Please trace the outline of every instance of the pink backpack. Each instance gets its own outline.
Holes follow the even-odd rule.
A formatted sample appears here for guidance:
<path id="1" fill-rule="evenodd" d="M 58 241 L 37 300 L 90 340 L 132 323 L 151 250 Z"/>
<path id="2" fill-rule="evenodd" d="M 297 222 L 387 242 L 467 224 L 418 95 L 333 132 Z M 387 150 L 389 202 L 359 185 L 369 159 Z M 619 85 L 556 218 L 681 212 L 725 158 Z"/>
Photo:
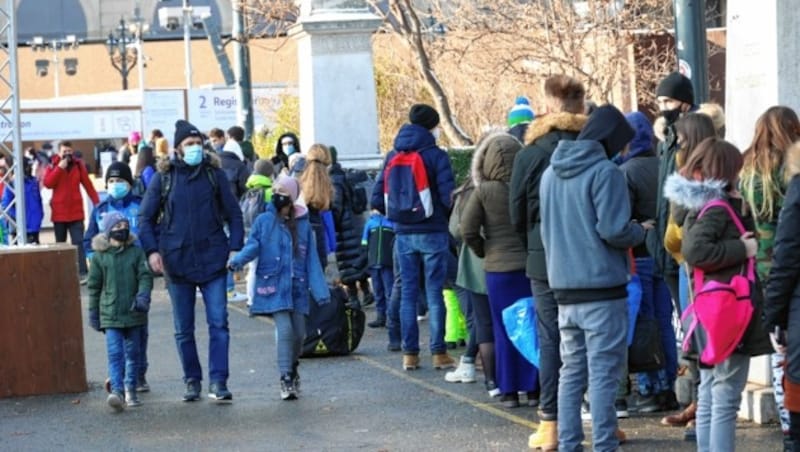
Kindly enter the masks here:
<path id="1" fill-rule="evenodd" d="M 728 283 L 713 281 L 705 281 L 705 272 L 697 267 L 694 268 L 694 299 L 682 316 L 682 322 L 689 325 L 682 345 L 684 351 L 689 351 L 692 338 L 696 336 L 702 364 L 714 365 L 726 360 L 735 350 L 740 343 L 750 323 L 754 310 L 751 300 L 751 287 L 755 281 L 754 258 L 748 259 L 746 276 L 734 275 Z M 738 216 L 727 202 L 720 200 L 713 200 L 705 205 L 697 216 L 698 220 L 711 207 L 721 207 L 725 209 L 736 225 L 740 233 L 744 235 L 746 231 Z M 697 330 L 698 324 L 702 331 Z M 698 331 L 702 334 L 695 335 Z"/>

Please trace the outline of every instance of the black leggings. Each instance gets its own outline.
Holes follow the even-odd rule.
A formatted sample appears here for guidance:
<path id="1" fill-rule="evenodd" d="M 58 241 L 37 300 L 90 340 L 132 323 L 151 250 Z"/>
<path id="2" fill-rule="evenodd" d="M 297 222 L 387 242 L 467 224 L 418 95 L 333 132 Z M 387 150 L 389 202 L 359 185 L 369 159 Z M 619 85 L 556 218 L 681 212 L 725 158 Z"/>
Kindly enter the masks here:
<path id="1" fill-rule="evenodd" d="M 84 225 L 82 220 L 78 221 L 68 222 L 53 222 L 56 241 L 58 243 L 66 242 L 67 237 L 67 233 L 69 233 L 71 244 L 77 247 L 78 257 L 78 266 L 80 275 L 84 275 L 88 273 L 85 250 L 83 245 L 84 235 Z"/>

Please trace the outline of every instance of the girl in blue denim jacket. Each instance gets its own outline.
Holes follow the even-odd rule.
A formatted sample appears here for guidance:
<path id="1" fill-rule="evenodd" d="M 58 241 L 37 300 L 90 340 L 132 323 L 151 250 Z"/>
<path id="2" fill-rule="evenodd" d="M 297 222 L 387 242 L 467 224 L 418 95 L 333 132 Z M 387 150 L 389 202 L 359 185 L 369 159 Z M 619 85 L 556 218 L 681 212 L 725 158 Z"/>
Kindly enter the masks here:
<path id="1" fill-rule="evenodd" d="M 231 259 L 228 265 L 231 270 L 238 271 L 247 263 L 257 258 L 255 291 L 250 310 L 251 315 L 271 315 L 276 328 L 277 358 L 280 373 L 281 397 L 284 401 L 296 399 L 299 386 L 298 360 L 305 337 L 306 318 L 309 312 L 309 293 L 319 305 L 329 302 L 330 294 L 324 278 L 323 270 L 317 257 L 315 238 L 309 222 L 307 208 L 296 203 L 299 191 L 298 181 L 282 174 L 273 185 L 272 202 L 264 213 L 257 217 L 244 248 Z"/>

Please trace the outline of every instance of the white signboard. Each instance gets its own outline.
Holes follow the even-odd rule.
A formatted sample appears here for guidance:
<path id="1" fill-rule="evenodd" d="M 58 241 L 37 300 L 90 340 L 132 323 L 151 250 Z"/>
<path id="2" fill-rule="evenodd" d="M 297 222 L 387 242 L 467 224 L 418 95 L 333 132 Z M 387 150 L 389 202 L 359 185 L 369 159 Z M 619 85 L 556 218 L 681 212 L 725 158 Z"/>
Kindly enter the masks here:
<path id="1" fill-rule="evenodd" d="M 140 111 L 131 109 L 121 110 L 58 111 L 48 112 L 21 112 L 21 133 L 23 141 L 42 141 L 115 138 L 126 137 L 132 130 L 141 130 Z M 9 121 L 0 121 L 0 130 L 7 130 L 12 126 Z"/>
<path id="2" fill-rule="evenodd" d="M 188 111 L 189 121 L 205 133 L 215 127 L 225 130 L 230 127 L 237 124 L 237 102 L 235 89 L 229 88 L 221 89 L 193 89 L 189 91 L 188 100 Z M 274 114 L 280 103 L 282 95 L 292 92 L 289 88 L 283 87 L 253 88 L 253 106 L 254 122 L 257 127 L 263 124 L 270 125 L 274 122 Z"/>
<path id="3" fill-rule="evenodd" d="M 184 90 L 146 90 L 142 107 L 142 113 L 143 133 L 145 137 L 149 137 L 150 133 L 153 129 L 158 129 L 162 131 L 165 137 L 171 143 L 174 132 L 174 125 L 177 119 L 185 119 L 186 115 L 184 97 Z"/>

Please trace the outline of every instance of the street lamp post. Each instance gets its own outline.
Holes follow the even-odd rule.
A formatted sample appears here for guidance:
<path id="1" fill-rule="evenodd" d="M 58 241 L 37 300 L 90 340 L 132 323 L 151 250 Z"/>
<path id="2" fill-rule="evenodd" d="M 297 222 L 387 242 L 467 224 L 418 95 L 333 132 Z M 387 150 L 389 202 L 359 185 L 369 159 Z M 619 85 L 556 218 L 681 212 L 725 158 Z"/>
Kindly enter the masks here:
<path id="1" fill-rule="evenodd" d="M 126 26 L 124 18 L 120 19 L 116 35 L 112 32 L 109 33 L 106 43 L 109 53 L 112 66 L 119 72 L 122 78 L 122 90 L 128 90 L 128 77 L 130 69 L 139 58 L 135 48 L 129 53 L 128 45 L 134 43 L 133 37 Z"/>
<path id="2" fill-rule="evenodd" d="M 144 92 L 144 78 L 145 56 L 143 50 L 143 35 L 149 31 L 149 25 L 141 15 L 140 7 L 137 5 L 134 9 L 134 16 L 129 27 L 129 30 L 135 39 L 133 46 L 137 56 L 137 65 L 139 88 L 142 93 Z"/>
<path id="3" fill-rule="evenodd" d="M 192 8 L 189 3 L 189 0 L 183 0 L 183 21 L 185 62 L 185 73 L 186 89 L 190 90 L 192 86 L 192 74 L 191 41 L 192 13 Z"/>
<path id="4" fill-rule="evenodd" d="M 41 36 L 34 37 L 32 41 L 28 42 L 33 51 L 45 51 L 50 50 L 53 54 L 52 59 L 37 59 L 35 63 L 37 75 L 43 77 L 47 75 L 49 64 L 53 62 L 54 88 L 54 97 L 60 97 L 59 64 L 59 52 L 70 49 L 77 49 L 80 41 L 73 35 L 69 35 L 62 39 L 55 39 L 47 41 Z M 67 58 L 64 60 L 66 73 L 71 76 L 76 74 L 77 70 L 77 58 Z"/>

